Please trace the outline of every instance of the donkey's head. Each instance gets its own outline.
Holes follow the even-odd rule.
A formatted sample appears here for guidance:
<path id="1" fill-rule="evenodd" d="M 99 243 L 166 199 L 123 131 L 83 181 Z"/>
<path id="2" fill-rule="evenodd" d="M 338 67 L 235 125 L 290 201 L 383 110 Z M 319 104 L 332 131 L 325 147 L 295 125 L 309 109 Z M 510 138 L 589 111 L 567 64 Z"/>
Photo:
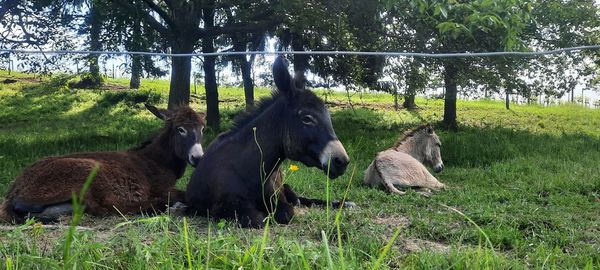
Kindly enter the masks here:
<path id="1" fill-rule="evenodd" d="M 438 173 L 442 171 L 444 167 L 440 151 L 441 145 L 440 139 L 436 134 L 431 124 L 428 124 L 415 130 L 414 134 L 412 135 L 414 144 L 412 152 L 419 157 L 417 159 L 430 166 L 433 168 L 434 172 Z"/>
<path id="2" fill-rule="evenodd" d="M 349 158 L 344 148 L 334 132 L 329 112 L 321 99 L 312 92 L 304 88 L 304 77 L 300 75 L 293 79 L 288 71 L 286 63 L 283 57 L 277 57 L 273 67 L 273 74 L 275 83 L 281 96 L 285 101 L 286 108 L 282 113 L 281 118 L 284 122 L 283 134 L 284 138 L 284 150 L 287 158 L 301 162 L 307 166 L 318 167 L 332 178 L 336 178 L 343 174 L 349 162 Z"/>
<path id="3" fill-rule="evenodd" d="M 201 113 L 197 113 L 188 106 L 182 106 L 174 110 L 160 109 L 145 103 L 146 108 L 156 116 L 165 121 L 165 132 L 169 138 L 169 142 L 176 156 L 181 159 L 187 161 L 190 165 L 195 166 L 203 155 L 203 151 L 201 143 L 203 136 L 203 132 L 205 125 L 205 114 Z"/>

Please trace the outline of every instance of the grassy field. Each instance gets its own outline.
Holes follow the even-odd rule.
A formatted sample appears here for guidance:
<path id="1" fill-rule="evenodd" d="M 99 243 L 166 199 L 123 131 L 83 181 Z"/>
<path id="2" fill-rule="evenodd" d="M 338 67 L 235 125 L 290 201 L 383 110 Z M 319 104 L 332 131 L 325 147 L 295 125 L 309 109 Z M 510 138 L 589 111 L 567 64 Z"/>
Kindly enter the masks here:
<path id="1" fill-rule="evenodd" d="M 391 96 L 375 94 L 353 94 L 351 109 L 344 94 L 317 91 L 330 105 L 334 126 L 352 161 L 348 173 L 329 184 L 332 198 L 342 198 L 348 186 L 348 198 L 357 203 L 358 208 L 339 211 L 319 208 L 299 208 L 293 221 L 287 226 L 272 224 L 264 230 L 241 229 L 227 222 L 213 222 L 203 218 L 185 218 L 166 215 L 117 217 L 102 219 L 85 216 L 73 236 L 67 233 L 68 225 L 43 226 L 32 223 L 17 227 L 2 225 L 0 232 L 0 260 L 6 269 L 42 269 L 61 268 L 84 269 L 189 269 L 203 268 L 226 269 L 319 269 L 323 268 L 346 269 L 391 268 L 426 269 L 436 268 L 467 269 L 487 268 L 500 269 L 546 268 L 553 269 L 592 269 L 600 267 L 600 111 L 573 106 L 544 107 L 512 105 L 510 111 L 504 109 L 502 103 L 491 101 L 458 101 L 460 129 L 454 132 L 437 130 L 442 142 L 442 153 L 446 169 L 436 176 L 450 188 L 427 198 L 413 192 L 400 196 L 362 186 L 363 172 L 377 152 L 391 146 L 403 131 L 428 121 L 435 122 L 442 118 L 443 101 L 417 99 L 420 111 L 393 111 Z M 168 83 L 163 81 L 143 81 L 143 89 L 136 91 L 122 91 L 126 81 L 112 80 L 105 90 L 72 90 L 65 87 L 68 78 L 59 76 L 41 80 L 25 74 L 8 75 L 0 71 L 0 194 L 4 194 L 13 180 L 22 169 L 41 157 L 82 151 L 119 150 L 135 146 L 160 128 L 161 123 L 145 110 L 142 103 L 146 101 L 165 106 Z M 328 181 L 321 171 L 299 165 L 301 170 L 287 172 L 286 179 L 299 193 L 307 197 L 324 198 Z M 225 130 L 230 124 L 231 118 L 243 109 L 243 91 L 239 88 L 219 89 Z M 194 108 L 204 108 L 203 95 L 199 93 L 192 98 Z M 177 185 L 184 189 L 191 172 L 190 168 Z M 268 95 L 269 89 L 258 89 L 257 96 Z M 217 131 L 208 130 L 206 145 Z M 1 83 L 8 78 L 16 79 L 17 83 Z"/>

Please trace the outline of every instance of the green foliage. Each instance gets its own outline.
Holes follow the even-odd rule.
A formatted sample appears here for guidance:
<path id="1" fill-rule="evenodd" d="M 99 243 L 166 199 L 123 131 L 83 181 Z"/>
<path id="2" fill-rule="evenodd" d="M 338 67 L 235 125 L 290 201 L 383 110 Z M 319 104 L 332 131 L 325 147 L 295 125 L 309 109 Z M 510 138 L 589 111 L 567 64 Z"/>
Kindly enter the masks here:
<path id="1" fill-rule="evenodd" d="M 162 98 L 161 95 L 155 92 L 146 90 L 137 90 L 139 91 L 128 92 L 130 91 L 109 92 L 105 93 L 100 105 L 107 106 L 115 105 L 119 103 L 119 102 L 123 102 L 128 105 L 133 105 L 141 103 L 157 104 L 160 103 Z"/>
<path id="2" fill-rule="evenodd" d="M 79 80 L 75 80 L 69 81 L 68 86 L 71 88 L 89 89 L 98 88 L 101 86 L 104 80 L 101 76 L 96 76 L 94 75 L 90 72 L 85 72 L 80 75 Z"/>

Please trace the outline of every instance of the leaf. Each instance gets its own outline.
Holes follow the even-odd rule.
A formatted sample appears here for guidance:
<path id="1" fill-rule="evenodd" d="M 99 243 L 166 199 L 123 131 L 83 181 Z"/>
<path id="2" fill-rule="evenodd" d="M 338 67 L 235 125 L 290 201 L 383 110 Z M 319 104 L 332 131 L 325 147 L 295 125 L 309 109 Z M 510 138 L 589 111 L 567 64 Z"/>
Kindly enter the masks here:
<path id="1" fill-rule="evenodd" d="M 446 9 L 445 9 L 442 7 L 440 7 L 440 11 L 443 17 L 445 18 L 449 17 L 448 16 Z"/>

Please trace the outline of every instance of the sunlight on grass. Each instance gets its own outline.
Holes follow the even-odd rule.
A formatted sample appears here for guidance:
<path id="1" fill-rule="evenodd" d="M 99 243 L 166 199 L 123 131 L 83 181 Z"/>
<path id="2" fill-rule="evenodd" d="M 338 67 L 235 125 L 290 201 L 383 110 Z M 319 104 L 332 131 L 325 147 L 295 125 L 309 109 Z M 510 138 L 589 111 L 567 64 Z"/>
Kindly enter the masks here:
<path id="1" fill-rule="evenodd" d="M 332 181 L 327 181 L 322 171 L 295 162 L 285 161 L 282 167 L 299 166 L 287 172 L 285 181 L 304 197 L 335 200 L 348 199 L 359 205 L 354 209 L 296 208 L 296 215 L 288 226 L 270 222 L 266 229 L 240 229 L 230 222 L 214 221 L 201 217 L 184 218 L 166 215 L 101 218 L 83 217 L 78 225 L 83 229 L 73 233 L 68 256 L 63 255 L 68 222 L 53 227 L 40 227 L 32 222 L 18 226 L 0 227 L 0 262 L 7 269 L 58 269 L 68 264 L 72 268 L 163 269 L 217 268 L 222 269 L 254 268 L 273 269 L 368 269 L 372 268 L 437 269 L 477 269 L 568 268 L 593 269 L 600 266 L 599 244 L 600 182 L 600 111 L 569 105 L 546 107 L 535 105 L 512 105 L 509 112 L 500 101 L 458 101 L 459 131 L 435 130 L 442 142 L 442 154 L 446 169 L 437 176 L 450 187 L 428 199 L 410 191 L 404 196 L 397 196 L 361 185 L 364 171 L 378 151 L 390 147 L 404 131 L 423 123 L 441 121 L 443 113 L 443 100 L 417 98 L 416 102 L 420 109 L 415 111 L 394 111 L 392 95 L 368 93 L 352 94 L 353 109 L 349 106 L 346 94 L 318 89 L 317 94 L 327 100 L 336 132 L 350 156 L 352 171 Z M 53 78 L 43 78 L 43 82 L 31 81 L 32 75 L 15 74 L 29 80 L 0 86 L 0 192 L 4 194 L 21 170 L 41 157 L 73 152 L 121 150 L 136 146 L 157 131 L 164 124 L 144 109 L 142 100 L 149 100 L 165 107 L 169 84 L 162 80 L 143 80 L 139 91 L 73 90 L 54 84 Z M 219 89 L 224 129 L 228 128 L 232 117 L 244 109 L 243 90 L 239 87 Z M 203 87 L 198 87 L 193 107 L 205 108 Z M 177 186 L 184 188 L 191 173 L 190 167 Z M 258 88 L 256 97 L 270 95 L 270 88 Z M 207 131 L 205 145 L 218 134 L 213 131 Z M 108 82 L 126 85 L 128 81 L 108 79 Z"/>

